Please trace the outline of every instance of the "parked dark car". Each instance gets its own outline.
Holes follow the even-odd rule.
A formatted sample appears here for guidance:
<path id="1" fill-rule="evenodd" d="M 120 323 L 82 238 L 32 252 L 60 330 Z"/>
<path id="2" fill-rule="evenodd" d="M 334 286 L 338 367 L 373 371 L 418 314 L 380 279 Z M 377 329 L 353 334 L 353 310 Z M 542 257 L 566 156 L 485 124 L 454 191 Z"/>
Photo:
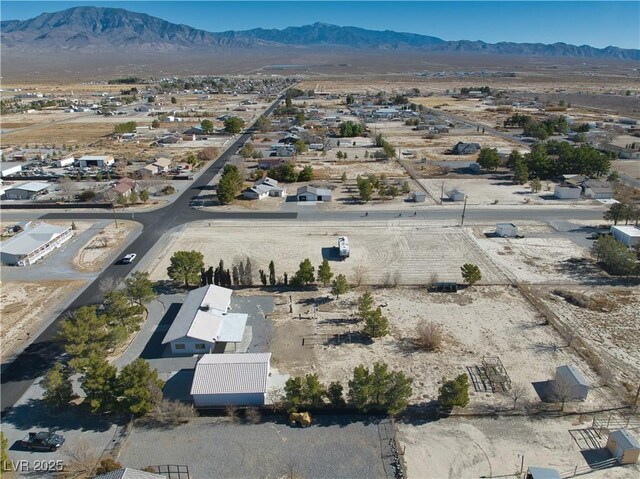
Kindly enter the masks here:
<path id="1" fill-rule="evenodd" d="M 65 438 L 61 435 L 52 432 L 42 431 L 40 432 L 29 432 L 27 436 L 21 441 L 21 445 L 26 448 L 32 450 L 51 451 L 55 451 L 61 447 L 65 443 Z"/>

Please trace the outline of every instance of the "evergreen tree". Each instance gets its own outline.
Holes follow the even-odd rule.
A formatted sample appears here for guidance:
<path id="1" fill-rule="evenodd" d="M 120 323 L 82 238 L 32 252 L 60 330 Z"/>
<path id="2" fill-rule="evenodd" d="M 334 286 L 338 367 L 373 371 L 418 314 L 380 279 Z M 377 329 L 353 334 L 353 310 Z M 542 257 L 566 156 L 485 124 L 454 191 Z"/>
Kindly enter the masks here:
<path id="1" fill-rule="evenodd" d="M 385 336 L 388 332 L 389 328 L 388 319 L 383 315 L 380 307 L 379 307 L 365 316 L 365 325 L 363 329 L 363 333 L 367 335 L 371 338 L 377 338 Z"/>
<path id="2" fill-rule="evenodd" d="M 42 382 L 42 387 L 44 390 L 43 399 L 47 404 L 56 408 L 62 408 L 68 405 L 73 396 L 73 389 L 69 373 L 60 362 L 56 362 L 52 368 L 46 374 Z"/>
<path id="3" fill-rule="evenodd" d="M 468 405 L 469 401 L 469 396 L 468 392 L 469 388 L 468 378 L 466 374 L 462 374 L 451 380 L 442 379 L 442 385 L 439 389 L 438 403 L 445 408 L 451 408 L 455 406 L 464 407 Z"/>
<path id="4" fill-rule="evenodd" d="M 466 263 L 461 267 L 461 271 L 463 279 L 471 286 L 482 279 L 482 276 L 479 268 L 477 265 Z"/>
<path id="5" fill-rule="evenodd" d="M 333 276 L 328 260 L 324 259 L 322 263 L 318 268 L 318 272 L 317 277 L 318 281 L 320 281 L 324 287 L 328 286 Z"/>
<path id="6" fill-rule="evenodd" d="M 117 380 L 119 388 L 122 394 L 121 406 L 126 413 L 142 416 L 151 411 L 162 398 L 162 389 L 164 382 L 158 378 L 158 373 L 156 369 L 151 369 L 148 362 L 143 359 L 139 358 L 131 363 L 123 367 Z"/>
<path id="7" fill-rule="evenodd" d="M 99 355 L 93 355 L 88 358 L 83 377 L 81 379 L 81 386 L 87 397 L 87 401 L 93 412 L 106 412 L 113 411 L 116 406 L 118 394 L 117 382 L 116 378 L 117 370 L 115 366 L 110 365 L 104 357 Z"/>
<path id="8" fill-rule="evenodd" d="M 348 291 L 349 287 L 346 277 L 342 274 L 339 274 L 333 282 L 332 285 L 332 294 L 339 298 L 340 294 L 344 294 Z"/>
<path id="9" fill-rule="evenodd" d="M 276 285 L 276 277 L 275 266 L 273 260 L 269 262 L 269 283 L 272 287 Z"/>
<path id="10" fill-rule="evenodd" d="M 174 253 L 170 260 L 170 265 L 167 270 L 169 278 L 176 281 L 184 281 L 186 287 L 189 287 L 189 285 L 198 283 L 200 270 L 204 265 L 203 254 L 197 251 L 193 250 L 191 251 L 178 251 Z"/>
<path id="11" fill-rule="evenodd" d="M 312 265 L 310 260 L 308 258 L 299 263 L 299 269 L 296 273 L 292 279 L 292 284 L 298 286 L 307 285 L 315 280 L 315 269 Z"/>

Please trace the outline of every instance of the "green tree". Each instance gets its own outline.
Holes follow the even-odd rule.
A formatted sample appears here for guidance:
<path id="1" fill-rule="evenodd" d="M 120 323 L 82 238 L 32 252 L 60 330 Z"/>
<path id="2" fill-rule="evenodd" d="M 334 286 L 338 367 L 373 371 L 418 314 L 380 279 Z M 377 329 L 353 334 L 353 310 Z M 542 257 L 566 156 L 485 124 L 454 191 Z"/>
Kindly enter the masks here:
<path id="1" fill-rule="evenodd" d="M 463 279 L 471 286 L 482 279 L 481 273 L 479 267 L 474 264 L 466 263 L 461 267 L 461 271 Z"/>
<path id="2" fill-rule="evenodd" d="M 134 303 L 141 306 L 149 302 L 154 299 L 155 295 L 153 288 L 154 284 L 149 278 L 149 272 L 136 271 L 131 274 L 131 276 L 124 281 L 126 294 L 129 300 Z"/>
<path id="3" fill-rule="evenodd" d="M 127 205 L 128 201 L 128 200 L 124 195 L 120 194 L 119 196 L 118 194 L 117 200 L 116 200 L 119 205 L 124 207 L 125 206 Z"/>
<path id="4" fill-rule="evenodd" d="M 53 407 L 58 408 L 67 407 L 73 396 L 73 389 L 69 373 L 60 362 L 56 362 L 52 368 L 48 371 L 43 380 L 41 385 L 44 390 L 43 397 L 44 402 Z"/>
<path id="5" fill-rule="evenodd" d="M 240 133 L 245 124 L 244 120 L 238 117 L 230 117 L 224 120 L 224 128 L 227 133 L 234 134 Z"/>
<path id="6" fill-rule="evenodd" d="M 373 308 L 373 297 L 370 291 L 366 291 L 358 298 L 357 303 L 357 315 L 359 319 L 364 321 L 368 315 L 372 312 Z"/>
<path id="7" fill-rule="evenodd" d="M 603 218 L 608 221 L 613 221 L 616 226 L 620 220 L 629 219 L 630 210 L 629 205 L 620 202 L 612 204 L 608 210 L 604 213 Z"/>
<path id="8" fill-rule="evenodd" d="M 239 170 L 235 165 L 228 164 L 224 167 L 223 172 L 217 187 L 217 197 L 221 204 L 227 204 L 231 202 L 239 192 L 241 189 L 243 184 L 243 180 Z"/>
<path id="9" fill-rule="evenodd" d="M 297 154 L 298 153 L 302 153 L 306 151 L 307 151 L 308 147 L 306 143 L 303 140 L 299 139 L 295 141 L 294 146 Z"/>
<path id="10" fill-rule="evenodd" d="M 332 407 L 336 408 L 345 407 L 345 402 L 343 396 L 343 388 L 342 384 L 336 381 L 330 383 L 327 389 L 327 398 Z"/>
<path id="11" fill-rule="evenodd" d="M 592 252 L 596 258 L 602 265 L 606 271 L 613 275 L 628 276 L 639 273 L 640 271 L 636 262 L 636 254 L 621 243 L 611 236 L 602 236 L 596 240 L 592 248 Z"/>
<path id="12" fill-rule="evenodd" d="M 101 182 L 103 180 L 103 176 L 101 172 L 98 172 L 95 177 L 95 179 L 97 182 Z"/>
<path id="13" fill-rule="evenodd" d="M 442 379 L 442 385 L 439 389 L 438 401 L 442 407 L 449 408 L 453 408 L 454 406 L 463 407 L 467 406 L 469 402 L 469 384 L 467 374 L 462 374 L 451 380 Z"/>
<path id="14" fill-rule="evenodd" d="M 298 410 L 298 408 L 304 404 L 303 390 L 304 386 L 304 378 L 300 377 L 290 377 L 286 382 L 284 388 L 285 397 L 285 401 L 288 406 L 288 410 L 291 412 L 294 412 Z"/>
<path id="15" fill-rule="evenodd" d="M 320 382 L 316 373 L 306 375 L 303 383 L 302 394 L 304 403 L 314 408 L 320 407 L 324 405 L 324 398 L 327 393 L 326 389 Z"/>
<path id="16" fill-rule="evenodd" d="M 149 199 L 149 194 L 148 190 L 142 190 L 140 193 L 140 200 L 144 203 L 146 203 Z"/>
<path id="17" fill-rule="evenodd" d="M 324 287 L 328 286 L 331 281 L 332 276 L 333 278 L 333 273 L 331 272 L 331 268 L 327 259 L 323 259 L 322 264 L 318 268 L 317 279 L 321 282 Z"/>
<path id="18" fill-rule="evenodd" d="M 134 133 L 136 130 L 137 124 L 134 120 L 129 122 L 123 123 L 115 125 L 114 130 L 114 132 L 118 134 L 125 133 Z"/>
<path id="19" fill-rule="evenodd" d="M 256 126 L 260 132 L 264 133 L 269 131 L 271 126 L 271 123 L 268 118 L 263 115 L 261 116 L 260 116 L 256 122 Z"/>
<path id="20" fill-rule="evenodd" d="M 343 172 L 341 176 L 341 182 L 344 183 L 347 181 L 347 176 L 346 172 Z"/>
<path id="21" fill-rule="evenodd" d="M 410 192 L 410 185 L 408 181 L 404 181 L 403 184 L 402 189 L 402 193 L 407 194 Z"/>
<path id="22" fill-rule="evenodd" d="M 349 285 L 346 278 L 343 274 L 339 274 L 333 282 L 332 285 L 332 294 L 339 298 L 339 296 L 346 293 L 349 289 Z"/>
<path id="23" fill-rule="evenodd" d="M 191 284 L 198 284 L 200 280 L 200 274 L 201 270 L 204 266 L 203 253 L 193 250 L 191 251 L 178 251 L 174 253 L 170 260 L 170 265 L 167 270 L 169 278 L 175 281 L 184 281 L 186 288 Z"/>
<path id="24" fill-rule="evenodd" d="M 367 314 L 364 320 L 365 321 L 365 325 L 362 332 L 371 338 L 377 338 L 385 336 L 389 330 L 389 326 L 388 319 L 383 315 L 380 307 L 379 307 L 368 314 Z"/>
<path id="25" fill-rule="evenodd" d="M 275 266 L 273 260 L 269 262 L 269 284 L 272 286 L 276 285 L 276 275 Z"/>
<path id="26" fill-rule="evenodd" d="M 397 157 L 396 156 L 396 151 L 395 147 L 391 144 L 387 142 L 386 141 L 383 145 L 383 155 L 385 159 L 389 159 Z"/>
<path id="27" fill-rule="evenodd" d="M 513 182 L 517 184 L 523 185 L 527 182 L 529 178 L 529 174 L 527 166 L 523 159 L 519 159 L 515 161 L 514 169 Z"/>
<path id="28" fill-rule="evenodd" d="M 481 167 L 487 170 L 492 171 L 496 169 L 501 165 L 501 161 L 496 148 L 482 148 L 479 156 L 477 162 Z"/>
<path id="29" fill-rule="evenodd" d="M 212 121 L 208 119 L 203 119 L 200 124 L 201 127 L 203 132 L 208 134 L 213 132 L 214 128 L 214 125 Z"/>
<path id="30" fill-rule="evenodd" d="M 151 368 L 148 362 L 143 359 L 139 358 L 131 363 L 123 367 L 118 377 L 117 383 L 122 395 L 121 406 L 125 412 L 138 416 L 143 416 L 154 409 L 162 398 L 162 389 L 165 383 L 158 378 L 158 371 Z"/>
<path id="31" fill-rule="evenodd" d="M 512 150 L 512 151 L 507 160 L 506 166 L 511 170 L 513 171 L 515 168 L 516 162 L 519 160 L 524 160 L 523 156 L 520 152 L 516 150 Z"/>
<path id="32" fill-rule="evenodd" d="M 61 322 L 60 328 L 56 336 L 57 339 L 63 343 L 63 347 L 66 353 L 70 355 L 72 359 L 71 363 L 74 368 L 81 369 L 86 359 L 92 355 L 101 355 L 105 353 L 107 348 L 107 335 L 105 318 L 96 316 L 96 306 L 83 306 L 73 312 Z"/>
<path id="33" fill-rule="evenodd" d="M 251 157 L 255 150 L 254 145 L 250 142 L 246 142 L 240 150 L 240 155 L 244 158 L 246 159 Z"/>
<path id="34" fill-rule="evenodd" d="M 370 180 L 366 178 L 358 177 L 357 180 L 357 185 L 359 192 L 360 197 L 365 203 L 371 200 L 373 193 L 374 187 Z"/>
<path id="35" fill-rule="evenodd" d="M 314 175 L 313 169 L 311 165 L 305 165 L 298 175 L 298 181 L 301 182 L 305 182 L 313 180 L 313 173 Z"/>
<path id="36" fill-rule="evenodd" d="M 91 408 L 94 413 L 101 412 L 107 412 L 115 410 L 119 393 L 117 385 L 117 368 L 107 362 L 104 356 L 98 355 L 93 355 L 88 358 L 84 373 L 80 381 L 81 386 L 87 397 L 86 399 Z"/>
<path id="37" fill-rule="evenodd" d="M 9 461 L 7 451 L 8 445 L 8 441 L 3 434 L 0 430 L 0 477 L 3 472 L 7 472 L 9 469 L 8 465 Z"/>
<path id="38" fill-rule="evenodd" d="M 172 104 L 176 104 L 177 102 L 177 100 L 175 96 L 172 96 L 170 101 L 171 101 Z"/>
<path id="39" fill-rule="evenodd" d="M 308 258 L 299 263 L 299 270 L 295 274 L 290 283 L 297 286 L 307 285 L 315 280 L 315 269 L 312 265 L 310 260 Z"/>
<path id="40" fill-rule="evenodd" d="M 137 203 L 138 199 L 138 195 L 136 191 L 134 190 L 133 189 L 130 193 L 129 198 L 128 198 L 132 205 L 134 205 Z"/>
<path id="41" fill-rule="evenodd" d="M 540 191 L 542 187 L 542 186 L 541 182 L 539 178 L 535 178 L 535 179 L 531 181 L 531 188 L 534 193 L 536 193 Z"/>
<path id="42" fill-rule="evenodd" d="M 349 382 L 348 398 L 351 404 L 362 412 L 373 410 L 385 411 L 389 414 L 396 414 L 407 408 L 408 401 L 412 394 L 411 379 L 406 377 L 403 372 L 390 371 L 385 363 L 376 362 L 371 372 L 361 364 L 354 369 L 353 378 Z"/>

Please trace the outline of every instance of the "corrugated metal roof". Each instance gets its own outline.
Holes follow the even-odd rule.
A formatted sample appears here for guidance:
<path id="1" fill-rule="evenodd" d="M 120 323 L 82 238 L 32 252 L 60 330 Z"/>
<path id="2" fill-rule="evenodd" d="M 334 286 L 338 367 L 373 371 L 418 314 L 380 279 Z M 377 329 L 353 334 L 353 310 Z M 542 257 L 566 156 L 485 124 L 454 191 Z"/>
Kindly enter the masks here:
<path id="1" fill-rule="evenodd" d="M 51 185 L 46 183 L 38 182 L 30 182 L 7 189 L 7 191 L 12 190 L 21 190 L 33 192 L 39 192 L 48 189 Z"/>
<path id="2" fill-rule="evenodd" d="M 208 394 L 258 393 L 265 393 L 267 389 L 267 383 L 269 371 L 271 353 L 243 353 L 239 354 L 204 354 L 196 366 L 191 391 L 191 395 Z"/>
<path id="3" fill-rule="evenodd" d="M 22 256 L 27 255 L 32 252 L 41 247 L 46 243 L 56 238 L 72 227 L 70 226 L 58 226 L 45 223 L 41 223 L 33 227 L 28 228 L 22 232 L 0 243 L 0 250 L 5 253 Z"/>
<path id="4" fill-rule="evenodd" d="M 229 307 L 232 290 L 214 285 L 208 285 L 194 290 L 189 293 L 163 340 L 163 344 L 185 337 L 215 342 L 220 333 L 223 321 L 222 317 Z"/>

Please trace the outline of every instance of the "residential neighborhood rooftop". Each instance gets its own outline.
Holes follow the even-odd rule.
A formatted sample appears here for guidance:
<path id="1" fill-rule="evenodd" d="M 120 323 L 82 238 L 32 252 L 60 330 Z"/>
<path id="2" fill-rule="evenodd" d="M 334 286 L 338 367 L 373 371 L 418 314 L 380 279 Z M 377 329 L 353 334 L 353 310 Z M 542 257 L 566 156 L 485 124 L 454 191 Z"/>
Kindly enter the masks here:
<path id="1" fill-rule="evenodd" d="M 237 354 L 205 354 L 196 365 L 192 387 L 191 394 L 221 394 L 244 393 L 262 393 L 266 392 L 271 353 L 241 353 Z"/>

